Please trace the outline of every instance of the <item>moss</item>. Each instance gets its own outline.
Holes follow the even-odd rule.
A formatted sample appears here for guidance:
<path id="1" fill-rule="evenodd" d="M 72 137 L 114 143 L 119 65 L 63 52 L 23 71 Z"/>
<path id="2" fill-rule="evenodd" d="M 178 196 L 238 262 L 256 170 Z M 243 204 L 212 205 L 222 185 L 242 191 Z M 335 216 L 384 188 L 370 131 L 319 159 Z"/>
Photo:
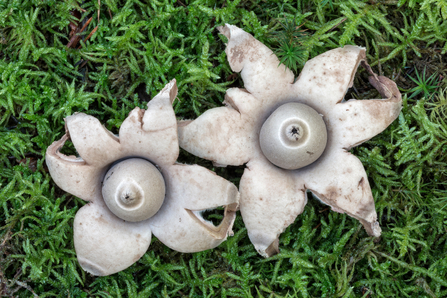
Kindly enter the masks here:
<path id="1" fill-rule="evenodd" d="M 14 0 L 0 2 L 0 258 L 0 296 L 79 297 L 425 297 L 447 297 L 447 192 L 446 188 L 447 136 L 445 87 L 446 83 L 447 18 L 445 1 L 411 1 L 305 0 L 296 2 L 255 0 L 223 1 L 204 0 L 182 1 L 103 0 L 99 1 Z M 437 88 L 428 97 L 421 92 L 412 98 L 407 94 L 401 116 L 383 133 L 352 151 L 362 160 L 368 173 L 383 231 L 382 239 L 369 238 L 356 220 L 334 212 L 312 199 L 303 212 L 280 238 L 281 254 L 269 259 L 261 259 L 250 244 L 240 216 L 235 223 L 236 234 L 216 249 L 194 254 L 181 254 L 167 248 L 154 238 L 148 252 L 134 265 L 120 273 L 106 277 L 91 277 L 78 266 L 73 245 L 72 223 L 76 212 L 85 202 L 61 191 L 52 181 L 44 162 L 45 149 L 64 132 L 63 118 L 75 112 L 85 112 L 98 118 L 115 133 L 130 110 L 137 106 L 141 107 L 171 79 L 176 78 L 179 85 L 179 95 L 174 105 L 178 117 L 184 119 L 195 118 L 209 108 L 221 105 L 227 87 L 243 85 L 237 73 L 233 74 L 226 60 L 223 37 L 217 35 L 216 27 L 227 22 L 241 27 L 279 53 L 283 52 L 279 40 L 284 24 L 292 20 L 307 32 L 297 58 L 305 60 L 330 49 L 346 44 L 367 46 L 368 59 L 378 72 L 394 79 L 404 92 L 418 86 L 411 78 L 416 70 L 429 78 L 435 73 Z M 348 95 L 360 98 L 376 96 L 361 73 Z M 241 167 L 215 168 L 219 174 L 237 184 L 242 172 Z M 80 28 L 92 18 L 76 47 L 67 48 L 73 28 Z M 181 151 L 179 162 L 202 164 L 212 169 L 212 164 Z"/>

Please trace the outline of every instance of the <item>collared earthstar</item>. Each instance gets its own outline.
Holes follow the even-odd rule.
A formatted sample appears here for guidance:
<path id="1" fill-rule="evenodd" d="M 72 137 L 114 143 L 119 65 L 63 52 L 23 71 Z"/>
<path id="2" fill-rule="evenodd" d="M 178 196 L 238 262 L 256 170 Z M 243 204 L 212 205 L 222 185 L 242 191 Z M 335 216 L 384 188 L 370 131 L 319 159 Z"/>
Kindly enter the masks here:
<path id="1" fill-rule="evenodd" d="M 171 104 L 177 95 L 176 83 L 174 79 L 154 98 L 147 105 L 147 111 L 136 107 L 123 122 L 116 137 L 95 118 L 80 112 L 66 118 L 66 134 L 47 149 L 46 160 L 50 174 L 55 182 L 61 189 L 89 202 L 78 211 L 74 220 L 74 244 L 78 260 L 83 269 L 95 275 L 109 275 L 125 269 L 141 258 L 148 248 L 153 234 L 168 247 L 181 252 L 198 252 L 216 247 L 231 235 L 239 199 L 239 194 L 236 186 L 205 168 L 195 165 L 185 165 L 176 163 L 179 152 L 177 130 L 177 121 Z M 202 211 L 225 206 L 223 221 L 217 226 L 203 218 Z M 60 150 L 68 139 L 72 141 L 80 157 L 63 155 Z"/>
<path id="2" fill-rule="evenodd" d="M 232 88 L 226 91 L 225 106 L 208 110 L 195 120 L 180 121 L 178 125 L 180 146 L 191 153 L 212 161 L 219 166 L 247 164 L 240 182 L 240 210 L 251 241 L 260 254 L 267 257 L 278 252 L 278 236 L 302 213 L 307 200 L 306 192 L 311 191 L 316 197 L 335 211 L 347 214 L 360 221 L 369 235 L 377 237 L 381 234 L 373 197 L 365 170 L 359 159 L 350 153 L 350 149 L 370 139 L 388 127 L 399 115 L 402 103 L 401 95 L 395 83 L 388 78 L 374 74 L 366 61 L 365 48 L 350 45 L 328 51 L 308 61 L 296 81 L 292 72 L 282 64 L 269 48 L 238 27 L 227 24 L 217 29 L 229 39 L 225 51 L 232 70 L 241 73 L 245 88 Z M 369 80 L 384 99 L 361 100 L 345 99 L 346 92 L 353 84 L 355 72 L 360 63 L 370 75 Z"/>

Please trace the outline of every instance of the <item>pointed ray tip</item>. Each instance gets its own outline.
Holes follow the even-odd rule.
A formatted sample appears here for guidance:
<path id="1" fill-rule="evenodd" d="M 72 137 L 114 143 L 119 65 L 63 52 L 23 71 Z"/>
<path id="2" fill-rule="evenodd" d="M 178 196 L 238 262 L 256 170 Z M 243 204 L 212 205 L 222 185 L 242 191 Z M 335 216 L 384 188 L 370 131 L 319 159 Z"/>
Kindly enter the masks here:
<path id="1" fill-rule="evenodd" d="M 166 84 L 164 88 L 159 92 L 161 93 L 170 92 L 172 88 L 176 86 L 176 80 L 175 78 L 173 79 Z"/>
<path id="2" fill-rule="evenodd" d="M 237 26 L 231 25 L 227 23 L 223 26 L 218 26 L 217 29 L 218 31 L 229 39 L 231 34 L 230 30 L 239 29 Z"/>
<path id="3" fill-rule="evenodd" d="M 374 221 L 376 222 L 371 223 L 370 228 L 371 226 L 371 236 L 376 237 L 380 237 L 382 231 L 378 221 Z"/>
<path id="4" fill-rule="evenodd" d="M 380 238 L 382 230 L 378 221 L 370 222 L 364 221 L 366 220 L 359 219 L 366 231 L 369 236 L 378 238 L 379 236 Z"/>
<path id="5" fill-rule="evenodd" d="M 169 93 L 171 104 L 173 103 L 176 97 L 178 92 L 178 88 L 176 83 L 176 79 L 174 78 L 169 82 L 163 90 L 163 92 L 166 88 L 166 91 L 169 91 Z"/>

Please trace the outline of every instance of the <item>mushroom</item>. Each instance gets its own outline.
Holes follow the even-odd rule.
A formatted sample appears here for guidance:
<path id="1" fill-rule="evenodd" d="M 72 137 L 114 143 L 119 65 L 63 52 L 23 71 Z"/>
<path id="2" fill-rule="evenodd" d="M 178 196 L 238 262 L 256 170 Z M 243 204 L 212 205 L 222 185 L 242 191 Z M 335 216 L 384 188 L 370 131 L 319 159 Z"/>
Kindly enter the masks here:
<path id="1" fill-rule="evenodd" d="M 231 233 L 239 198 L 238 190 L 233 184 L 202 167 L 195 165 L 185 165 L 175 163 L 179 153 L 176 118 L 171 104 L 177 95 L 177 84 L 174 79 L 154 98 L 148 103 L 146 111 L 136 108 L 132 111 L 122 124 L 118 136 L 105 129 L 95 117 L 80 113 L 66 117 L 66 134 L 47 149 L 46 160 L 51 175 L 56 184 L 65 191 L 89 202 L 78 211 L 74 220 L 74 244 L 78 260 L 82 268 L 94 275 L 109 275 L 127 268 L 139 259 L 146 251 L 150 245 L 152 233 L 161 241 L 172 249 L 182 252 L 195 252 L 214 248 L 225 240 Z M 224 217 L 221 223 L 217 226 L 203 218 L 202 212 L 220 206 L 225 206 Z M 59 151 L 70 137 L 80 157 L 64 155 Z"/>
<path id="2" fill-rule="evenodd" d="M 228 38 L 226 53 L 232 70 L 241 74 L 246 89 L 232 88 L 226 91 L 225 106 L 208 110 L 195 120 L 182 121 L 178 123 L 180 147 L 202 158 L 208 159 L 221 166 L 247 164 L 240 182 L 240 210 L 251 241 L 259 253 L 266 257 L 278 252 L 278 237 L 302 212 L 307 200 L 306 192 L 310 191 L 322 202 L 330 206 L 334 211 L 344 213 L 359 220 L 369 235 L 379 237 L 381 232 L 368 179 L 362 164 L 349 150 L 378 134 L 397 118 L 401 109 L 402 99 L 395 83 L 385 77 L 374 74 L 367 62 L 364 48 L 350 45 L 328 51 L 308 61 L 296 81 L 292 72 L 279 62 L 273 52 L 252 36 L 235 26 L 227 25 L 217 29 Z M 344 99 L 347 89 L 353 85 L 354 75 L 360 63 L 370 75 L 369 81 L 379 92 L 384 99 L 364 100 Z"/>

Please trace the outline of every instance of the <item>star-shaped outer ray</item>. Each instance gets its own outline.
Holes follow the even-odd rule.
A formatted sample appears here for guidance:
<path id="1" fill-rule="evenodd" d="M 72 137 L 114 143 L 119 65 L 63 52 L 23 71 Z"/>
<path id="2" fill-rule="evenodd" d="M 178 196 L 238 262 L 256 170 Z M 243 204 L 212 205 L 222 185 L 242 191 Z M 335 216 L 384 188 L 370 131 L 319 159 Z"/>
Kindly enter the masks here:
<path id="1" fill-rule="evenodd" d="M 176 118 L 171 104 L 177 95 L 177 84 L 174 79 L 154 98 L 147 104 L 147 110 L 135 108 L 120 126 L 119 138 L 103 127 L 97 119 L 85 114 L 79 113 L 66 118 L 66 133 L 60 140 L 53 143 L 46 152 L 46 161 L 51 175 L 58 186 L 64 190 L 89 202 L 78 211 L 74 220 L 74 244 L 79 262 L 83 269 L 95 275 L 109 275 L 125 269 L 140 259 L 150 245 L 152 233 L 170 248 L 183 252 L 195 252 L 217 247 L 231 233 L 239 198 L 239 193 L 233 184 L 202 167 L 195 165 L 184 165 L 175 163 L 179 153 Z M 143 158 L 157 165 L 165 180 L 166 194 L 160 210 L 151 218 L 138 222 L 130 222 L 120 219 L 110 211 L 104 201 L 101 190 L 103 177 L 112 164 L 124 159 L 133 157 Z M 225 205 L 225 213 L 222 223 L 217 227 L 202 217 L 201 212 Z M 60 150 L 69 138 L 81 157 L 63 155 Z"/>
<path id="2" fill-rule="evenodd" d="M 373 73 L 367 62 L 364 47 L 347 46 L 329 51 L 308 61 L 296 81 L 291 71 L 281 64 L 273 52 L 251 35 L 237 27 L 228 24 L 217 29 L 229 39 L 226 50 L 228 60 L 233 71 L 240 72 L 246 89 L 234 88 L 227 90 L 225 102 L 226 106 L 209 110 L 193 121 L 179 121 L 179 143 L 182 148 L 200 157 L 211 160 L 218 165 L 247 165 L 240 183 L 240 210 L 250 238 L 259 253 L 266 257 L 278 252 L 278 237 L 295 219 L 303 210 L 306 203 L 306 191 L 311 191 L 324 203 L 331 206 L 334 211 L 345 213 L 357 219 L 362 223 L 369 235 L 377 237 L 381 234 L 372 194 L 366 173 L 360 161 L 347 151 L 383 131 L 400 113 L 402 100 L 396 84 L 387 78 Z M 287 102 L 298 102 L 310 106 L 320 114 L 325 122 L 328 136 L 326 148 L 318 160 L 303 168 L 295 170 L 284 170 L 273 165 L 263 156 L 259 142 L 259 133 L 264 122 L 276 108 Z M 379 92 L 384 99 L 358 100 L 344 98 L 348 89 L 352 86 L 355 73 L 361 63 L 370 75 L 369 81 Z"/>

